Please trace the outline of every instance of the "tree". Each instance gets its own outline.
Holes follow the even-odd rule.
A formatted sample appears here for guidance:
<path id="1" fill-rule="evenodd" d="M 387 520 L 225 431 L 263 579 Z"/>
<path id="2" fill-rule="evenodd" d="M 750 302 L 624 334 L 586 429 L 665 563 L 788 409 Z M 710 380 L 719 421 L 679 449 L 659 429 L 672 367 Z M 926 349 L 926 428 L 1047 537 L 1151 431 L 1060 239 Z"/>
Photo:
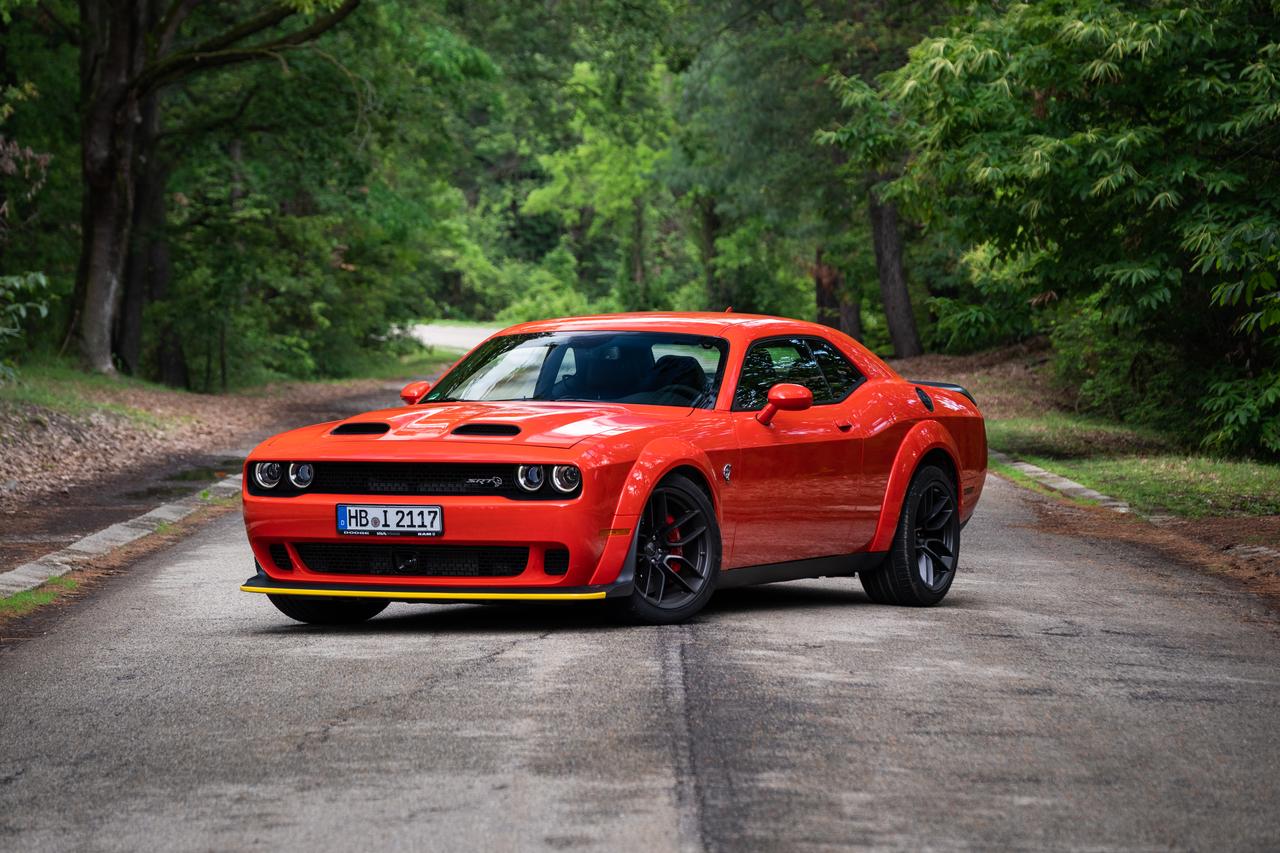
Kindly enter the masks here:
<path id="1" fill-rule="evenodd" d="M 145 184 L 158 178 L 151 173 L 156 135 L 160 127 L 165 89 L 199 74 L 248 62 L 280 58 L 285 52 L 313 41 L 350 15 L 360 0 L 329 3 L 323 12 L 292 29 L 286 27 L 306 6 L 302 2 L 270 4 L 253 15 L 240 9 L 238 17 L 227 20 L 223 9 L 203 15 L 199 0 L 130 0 L 126 3 L 80 0 L 77 39 L 80 54 L 81 138 L 84 186 L 82 217 L 83 240 L 72 320 L 85 361 L 95 372 L 114 373 L 113 335 L 124 294 L 126 262 L 139 194 L 156 191 Z"/>
<path id="2" fill-rule="evenodd" d="M 1090 402 L 1133 417 L 1193 419 L 1198 404 L 1210 446 L 1280 451 L 1280 306 L 1276 283 L 1280 252 L 1280 61 L 1280 10 L 1273 2 L 1172 0 L 1139 5 L 1101 0 L 1056 0 L 978 12 L 912 49 L 909 62 L 890 77 L 884 108 L 898 115 L 913 157 L 888 194 L 928 221 L 946 223 L 1004 263 L 1019 265 L 1057 300 L 1072 306 L 1055 328 L 1064 373 Z"/>

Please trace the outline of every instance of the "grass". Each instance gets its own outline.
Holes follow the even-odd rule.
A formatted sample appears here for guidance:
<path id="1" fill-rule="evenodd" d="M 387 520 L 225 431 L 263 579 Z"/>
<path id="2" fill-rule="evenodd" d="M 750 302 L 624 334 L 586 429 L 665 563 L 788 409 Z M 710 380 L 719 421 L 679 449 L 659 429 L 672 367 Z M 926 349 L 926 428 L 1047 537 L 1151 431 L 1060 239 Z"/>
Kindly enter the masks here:
<path id="1" fill-rule="evenodd" d="M 16 380 L 0 386 L 0 403 L 35 406 L 70 415 L 78 415 L 96 412 L 108 412 L 123 416 L 142 425 L 155 428 L 171 426 L 171 422 L 143 409 L 103 400 L 103 396 L 124 388 L 175 390 L 130 377 L 108 377 L 80 370 L 70 359 L 46 359 L 23 365 Z"/>
<path id="2" fill-rule="evenodd" d="M 25 615 L 44 605 L 51 603 L 65 593 L 75 590 L 78 585 L 74 579 L 63 577 L 55 577 L 36 588 L 0 598 L 0 619 Z"/>
<path id="3" fill-rule="evenodd" d="M 1156 432 L 1063 412 L 1050 411 L 1041 416 L 988 420 L 988 438 L 990 446 L 1126 502 L 1140 512 L 1176 515 L 1191 518 L 1219 516 L 1251 516 L 1280 514 L 1280 465 L 1243 460 L 1228 460 L 1187 452 Z"/>
<path id="4" fill-rule="evenodd" d="M 351 378 L 396 380 L 433 377 L 445 368 L 451 365 L 465 353 L 461 351 L 436 347 L 429 349 L 424 349 L 396 357 L 379 356 L 358 367 Z"/>

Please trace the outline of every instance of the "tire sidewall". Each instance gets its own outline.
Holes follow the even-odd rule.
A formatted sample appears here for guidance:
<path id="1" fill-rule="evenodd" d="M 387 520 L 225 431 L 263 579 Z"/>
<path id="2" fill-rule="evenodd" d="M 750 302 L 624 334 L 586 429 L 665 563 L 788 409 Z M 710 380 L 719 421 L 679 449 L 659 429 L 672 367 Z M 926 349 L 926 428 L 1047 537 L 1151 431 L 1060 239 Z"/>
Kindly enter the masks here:
<path id="1" fill-rule="evenodd" d="M 955 539 L 954 567 L 943 586 L 938 590 L 930 589 L 921 579 L 915 566 L 914 535 L 919 498 L 926 489 L 933 485 L 939 485 L 947 491 L 958 511 L 959 507 L 954 483 L 940 468 L 930 465 L 921 468 L 914 476 L 905 498 L 892 548 L 891 558 L 895 565 L 891 568 L 900 571 L 900 579 L 904 576 L 917 603 L 926 606 L 938 603 L 945 597 L 954 581 L 959 564 L 960 548 L 960 537 L 958 529 Z M 953 523 L 958 524 L 958 517 Z"/>

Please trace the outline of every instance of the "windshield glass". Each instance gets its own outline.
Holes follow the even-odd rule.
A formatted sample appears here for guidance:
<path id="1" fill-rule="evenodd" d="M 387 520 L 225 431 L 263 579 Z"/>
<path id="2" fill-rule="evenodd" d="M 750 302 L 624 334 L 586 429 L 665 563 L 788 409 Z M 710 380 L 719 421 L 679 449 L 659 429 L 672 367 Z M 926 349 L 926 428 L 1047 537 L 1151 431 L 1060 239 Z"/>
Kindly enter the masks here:
<path id="1" fill-rule="evenodd" d="M 423 402 L 472 401 L 589 401 L 706 408 L 713 406 L 724 370 L 728 342 L 720 338 L 651 332 L 616 332 L 590 331 L 537 333 L 503 336 L 489 340 L 451 371 L 429 393 Z"/>

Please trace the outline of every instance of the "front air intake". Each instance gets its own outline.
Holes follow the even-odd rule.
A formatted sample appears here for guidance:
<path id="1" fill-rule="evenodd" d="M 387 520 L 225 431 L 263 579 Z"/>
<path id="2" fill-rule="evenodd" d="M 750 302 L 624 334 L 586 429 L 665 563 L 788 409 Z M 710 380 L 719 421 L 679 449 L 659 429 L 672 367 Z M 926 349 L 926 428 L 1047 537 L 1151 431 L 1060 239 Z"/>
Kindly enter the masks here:
<path id="1" fill-rule="evenodd" d="M 513 424 L 491 423 L 470 423 L 459 426 L 452 431 L 452 435 L 469 436 L 513 436 L 520 433 L 520 428 Z"/>
<path id="2" fill-rule="evenodd" d="M 329 433 L 333 435 L 379 435 L 387 433 L 390 428 L 389 424 L 381 422 L 351 422 L 338 425 Z"/>
<path id="3" fill-rule="evenodd" d="M 269 551 L 272 561 L 276 568 L 287 571 L 293 570 L 294 566 L 291 558 L 286 547 L 283 543 L 274 543 L 269 546 Z"/>

